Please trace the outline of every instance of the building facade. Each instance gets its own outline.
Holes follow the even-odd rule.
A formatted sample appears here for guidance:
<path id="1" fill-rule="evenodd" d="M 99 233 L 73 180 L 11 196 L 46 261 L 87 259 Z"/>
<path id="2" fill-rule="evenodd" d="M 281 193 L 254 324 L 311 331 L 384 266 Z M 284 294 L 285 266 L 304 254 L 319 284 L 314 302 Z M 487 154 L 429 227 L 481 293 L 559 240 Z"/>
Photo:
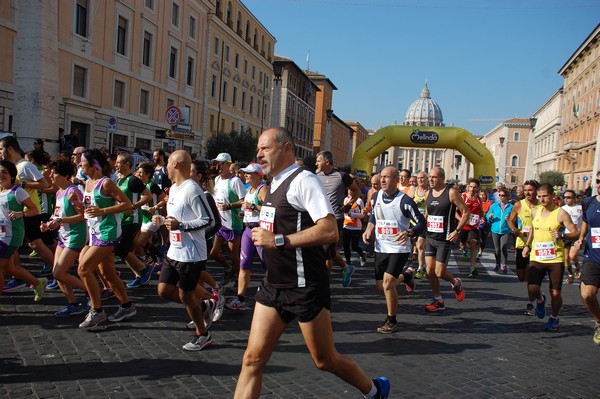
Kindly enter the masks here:
<path id="1" fill-rule="evenodd" d="M 600 131 L 600 23 L 572 55 L 558 73 L 564 78 L 563 107 L 561 117 L 562 125 L 558 145 L 558 170 L 564 173 L 568 188 L 576 190 L 584 190 L 591 184 L 595 186 L 595 177 L 599 167 L 597 156 L 600 152 L 600 142 L 598 138 Z"/>
<path id="2" fill-rule="evenodd" d="M 533 115 L 535 121 L 533 133 L 529 138 L 529 142 L 530 154 L 527 158 L 527 163 L 525 174 L 526 179 L 533 178 L 539 181 L 541 172 L 557 170 L 557 163 L 559 143 L 559 139 L 561 132 L 561 119 L 563 96 L 563 89 L 559 88 Z"/>
<path id="3" fill-rule="evenodd" d="M 275 56 L 273 67 L 275 76 L 273 90 L 273 104 L 271 126 L 285 127 L 294 135 L 296 144 L 296 156 L 303 159 L 309 156 L 314 156 L 313 151 L 315 119 L 315 108 L 316 94 L 320 90 L 305 73 L 291 60 L 285 57 Z"/>
<path id="4" fill-rule="evenodd" d="M 210 0 L 214 12 L 209 13 L 208 18 L 206 80 L 204 96 L 206 100 L 205 115 L 203 129 L 210 135 L 223 132 L 228 133 L 232 131 L 249 131 L 257 137 L 271 122 L 271 103 L 273 84 L 273 72 L 272 65 L 274 58 L 275 39 L 268 31 L 239 0 Z"/>

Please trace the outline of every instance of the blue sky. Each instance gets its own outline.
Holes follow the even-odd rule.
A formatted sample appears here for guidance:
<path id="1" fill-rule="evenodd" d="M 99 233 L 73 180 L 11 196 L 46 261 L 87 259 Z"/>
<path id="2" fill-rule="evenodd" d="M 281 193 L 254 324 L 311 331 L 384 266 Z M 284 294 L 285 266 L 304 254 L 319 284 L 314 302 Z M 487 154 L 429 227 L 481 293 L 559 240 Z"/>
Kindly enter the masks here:
<path id="1" fill-rule="evenodd" d="M 310 69 L 325 74 L 338 88 L 333 97 L 333 110 L 342 120 L 357 120 L 368 130 L 403 122 L 408 106 L 418 98 L 427 80 L 432 99 L 441 107 L 445 124 L 464 128 L 475 134 L 485 134 L 505 119 L 531 116 L 564 83 L 558 71 L 600 22 L 600 0 L 309 0 L 242 0 L 246 6 L 277 39 L 275 53 L 292 59 L 303 69 L 307 68 L 306 54 L 310 51 Z"/>

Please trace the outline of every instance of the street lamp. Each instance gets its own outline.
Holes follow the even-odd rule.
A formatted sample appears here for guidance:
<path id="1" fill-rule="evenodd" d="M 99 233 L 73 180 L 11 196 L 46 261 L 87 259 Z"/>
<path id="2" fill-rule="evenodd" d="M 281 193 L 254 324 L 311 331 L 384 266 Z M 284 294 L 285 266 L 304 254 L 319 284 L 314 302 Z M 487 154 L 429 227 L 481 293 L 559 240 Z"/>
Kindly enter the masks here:
<path id="1" fill-rule="evenodd" d="M 332 130 L 331 121 L 333 114 L 333 110 L 331 109 L 327 109 L 326 112 L 327 123 L 326 127 L 325 140 L 324 150 L 329 151 L 331 151 L 331 140 Z"/>
<path id="2" fill-rule="evenodd" d="M 271 116 L 271 125 L 274 126 L 281 127 L 281 110 L 282 98 L 281 100 L 282 92 L 282 77 L 284 66 L 282 62 L 275 61 L 273 64 L 274 82 L 272 99 Z"/>

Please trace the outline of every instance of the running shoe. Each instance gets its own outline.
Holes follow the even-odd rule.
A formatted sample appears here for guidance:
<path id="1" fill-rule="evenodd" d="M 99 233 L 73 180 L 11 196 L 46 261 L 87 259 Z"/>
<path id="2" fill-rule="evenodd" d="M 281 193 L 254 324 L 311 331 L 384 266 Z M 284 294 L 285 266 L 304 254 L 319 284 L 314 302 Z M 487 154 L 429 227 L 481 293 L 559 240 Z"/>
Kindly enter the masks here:
<path id="1" fill-rule="evenodd" d="M 38 255 L 39 254 L 35 251 L 37 250 L 32 250 L 32 251 L 29 255 L 29 257 L 34 257 Z"/>
<path id="2" fill-rule="evenodd" d="M 545 317 L 546 311 L 545 306 L 546 302 L 546 298 L 545 294 L 541 294 L 542 296 L 542 302 L 540 303 L 538 299 L 537 304 L 535 310 L 535 314 L 538 318 L 542 319 Z"/>
<path id="3" fill-rule="evenodd" d="M 427 278 L 427 274 L 425 269 L 418 269 L 415 276 L 417 277 L 415 278 Z"/>
<path id="4" fill-rule="evenodd" d="M 452 286 L 452 290 L 454 293 L 456 298 L 459 302 L 463 301 L 465 296 L 465 292 L 462 286 L 462 282 L 459 278 L 455 278 L 455 282 Z"/>
<path id="5" fill-rule="evenodd" d="M 366 256 L 364 253 L 361 257 L 360 255 L 360 266 L 363 267 L 365 266 L 367 262 Z"/>
<path id="6" fill-rule="evenodd" d="M 596 321 L 595 326 L 595 330 L 593 338 L 593 341 L 596 345 L 600 345 L 600 323 Z"/>
<path id="7" fill-rule="evenodd" d="M 470 257 L 469 256 L 469 252 L 465 249 L 466 250 L 462 250 L 463 256 L 466 258 Z"/>
<path id="8" fill-rule="evenodd" d="M 406 291 L 409 293 L 413 292 L 416 286 L 416 281 L 414 277 L 414 273 L 415 273 L 414 269 L 408 269 L 405 275 L 404 273 L 405 278 L 404 282 L 406 287 Z"/>
<path id="9" fill-rule="evenodd" d="M 569 275 L 564 283 L 568 285 L 573 283 L 574 279 L 572 275 Z"/>
<path id="10" fill-rule="evenodd" d="M 44 277 L 39 277 L 41 278 L 37 278 L 38 282 L 38 283 L 35 287 L 31 287 L 34 291 L 34 300 L 35 302 L 39 302 L 42 298 L 44 294 L 48 280 Z"/>
<path id="11" fill-rule="evenodd" d="M 4 284 L 2 291 L 4 293 L 9 293 L 28 287 L 28 285 L 25 281 L 16 279 L 11 279 Z"/>
<path id="12" fill-rule="evenodd" d="M 426 311 L 431 312 L 442 311 L 446 309 L 445 304 L 443 300 L 440 300 L 434 299 L 429 305 L 425 306 Z"/>
<path id="13" fill-rule="evenodd" d="M 536 314 L 533 304 L 529 303 L 528 303 L 525 311 L 524 312 L 525 315 L 530 316 L 535 316 Z"/>
<path id="14" fill-rule="evenodd" d="M 237 311 L 244 311 L 246 310 L 246 306 L 245 301 L 240 301 L 238 297 L 234 297 L 229 301 L 225 304 L 225 307 L 230 310 Z"/>
<path id="15" fill-rule="evenodd" d="M 148 265 L 142 272 L 140 279 L 140 284 L 143 285 L 148 285 L 153 273 L 154 267 L 153 265 Z"/>
<path id="16" fill-rule="evenodd" d="M 99 326 L 99 325 L 107 320 L 107 316 L 104 311 L 98 312 L 92 308 L 88 313 L 85 320 L 79 325 L 79 329 L 80 328 L 88 330 L 92 330 Z"/>
<path id="17" fill-rule="evenodd" d="M 194 335 L 194 336 L 191 341 L 183 346 L 183 349 L 187 351 L 199 351 L 208 346 L 212 343 L 212 338 L 210 334 L 210 332 L 209 331 L 207 336 L 198 335 Z"/>
<path id="18" fill-rule="evenodd" d="M 351 281 L 352 274 L 354 273 L 355 269 L 355 267 L 351 264 L 347 264 L 346 269 L 345 267 L 342 271 L 342 283 L 343 287 L 347 287 L 350 285 Z"/>
<path id="19" fill-rule="evenodd" d="M 83 314 L 85 311 L 84 305 L 80 304 L 75 305 L 71 304 L 68 304 L 65 308 L 56 312 L 55 311 L 55 316 L 60 317 L 67 317 L 79 315 Z"/>
<path id="20" fill-rule="evenodd" d="M 142 277 L 140 276 L 136 276 L 132 281 L 126 284 L 126 287 L 129 288 L 136 288 L 142 286 Z"/>
<path id="21" fill-rule="evenodd" d="M 575 265 L 574 275 L 575 279 L 577 279 L 579 280 L 581 276 L 581 269 L 579 265 Z"/>
<path id="22" fill-rule="evenodd" d="M 395 332 L 397 329 L 397 323 L 394 323 L 387 319 L 386 319 L 382 325 L 381 326 L 377 328 L 377 332 L 383 334 L 389 334 Z"/>
<path id="23" fill-rule="evenodd" d="M 114 293 L 111 289 L 107 288 L 104 288 L 101 293 L 101 300 L 106 300 L 110 299 L 115 298 L 115 294 Z"/>
<path id="24" fill-rule="evenodd" d="M 204 315 L 203 313 L 204 319 L 205 329 L 208 329 L 211 325 L 213 321 L 214 315 L 215 307 L 212 300 L 203 300 L 206 305 L 206 309 L 204 311 Z"/>
<path id="25" fill-rule="evenodd" d="M 494 272 L 498 273 L 496 272 L 500 271 L 500 266 L 501 265 L 497 264 L 494 269 Z"/>
<path id="26" fill-rule="evenodd" d="M 191 322 L 186 323 L 186 329 L 195 330 L 196 328 L 194 321 L 189 321 Z"/>
<path id="27" fill-rule="evenodd" d="M 507 268 L 506 264 L 504 264 L 501 266 L 502 274 L 505 275 L 507 274 Z"/>
<path id="28" fill-rule="evenodd" d="M 391 388 L 389 380 L 385 377 L 379 377 L 375 379 L 373 379 L 373 381 L 378 391 L 378 395 L 377 398 L 386 399 L 389 397 L 390 389 Z"/>
<path id="29" fill-rule="evenodd" d="M 120 305 L 116 313 L 108 317 L 108 320 L 112 322 L 119 322 L 125 319 L 129 319 L 137 314 L 137 310 L 135 306 L 131 305 L 130 307 L 126 308 Z"/>
<path id="30" fill-rule="evenodd" d="M 215 301 L 215 309 L 212 320 L 213 322 L 217 322 L 222 316 L 224 312 L 225 301 L 225 297 L 221 294 L 219 290 L 213 290 L 213 298 Z"/>
<path id="31" fill-rule="evenodd" d="M 46 287 L 46 290 L 53 290 L 59 288 L 58 284 L 58 280 L 57 279 L 53 279 Z"/>
<path id="32" fill-rule="evenodd" d="M 477 259 L 480 259 L 482 256 L 482 252 L 479 252 L 477 256 Z"/>
<path id="33" fill-rule="evenodd" d="M 544 325 L 544 330 L 549 331 L 556 331 L 560 328 L 559 319 L 557 316 L 556 318 L 551 316 L 548 320 Z"/>
<path id="34" fill-rule="evenodd" d="M 41 271 L 40 271 L 36 273 L 35 274 L 36 277 L 45 277 L 52 276 L 52 266 L 45 264 L 44 265 L 44 266 Z"/>
<path id="35" fill-rule="evenodd" d="M 471 267 L 469 271 L 469 273 L 468 277 L 470 278 L 474 278 L 478 275 L 478 271 L 475 267 Z"/>

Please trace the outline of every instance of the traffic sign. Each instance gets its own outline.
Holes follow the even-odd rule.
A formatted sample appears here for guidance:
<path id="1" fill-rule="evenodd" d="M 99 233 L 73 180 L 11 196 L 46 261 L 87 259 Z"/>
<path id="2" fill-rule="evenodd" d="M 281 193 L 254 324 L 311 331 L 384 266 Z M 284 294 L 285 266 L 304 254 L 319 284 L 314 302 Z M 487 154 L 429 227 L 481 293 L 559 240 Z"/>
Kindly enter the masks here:
<path id="1" fill-rule="evenodd" d="M 107 125 L 107 131 L 110 133 L 115 133 L 117 130 L 117 124 L 118 122 L 116 117 L 112 116 L 108 118 Z"/>
<path id="2" fill-rule="evenodd" d="M 179 108 L 173 105 L 168 107 L 165 113 L 165 120 L 170 126 L 174 126 L 178 124 L 178 123 L 181 119 L 181 112 Z"/>
<path id="3" fill-rule="evenodd" d="M 191 132 L 192 130 L 192 125 L 183 123 L 178 123 L 178 124 L 172 127 L 174 131 L 185 132 Z"/>
<path id="4" fill-rule="evenodd" d="M 586 182 L 590 179 L 589 178 L 587 175 L 583 177 L 583 181 Z"/>

